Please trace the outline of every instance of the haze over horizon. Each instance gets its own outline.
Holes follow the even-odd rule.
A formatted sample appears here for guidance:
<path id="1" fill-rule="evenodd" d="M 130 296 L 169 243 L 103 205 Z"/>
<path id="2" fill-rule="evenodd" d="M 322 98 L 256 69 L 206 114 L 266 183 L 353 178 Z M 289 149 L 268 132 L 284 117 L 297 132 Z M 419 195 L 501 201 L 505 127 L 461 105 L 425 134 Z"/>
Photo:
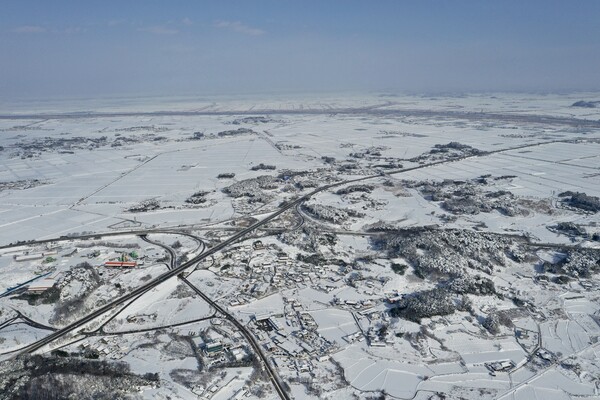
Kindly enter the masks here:
<path id="1" fill-rule="evenodd" d="M 85 2 L 59 0 L 54 2 L 36 1 L 7 1 L 0 17 L 0 51 L 3 55 L 0 65 L 0 96 L 1 100 L 70 97 L 183 95 L 355 91 L 427 92 L 520 91 L 591 91 L 600 89 L 600 26 L 597 22 L 600 6 L 598 1 L 514 1 L 492 2 L 470 1 L 445 2 L 423 1 L 416 2 L 300 1 L 223 2 L 183 1 L 168 3 L 163 1 Z"/>

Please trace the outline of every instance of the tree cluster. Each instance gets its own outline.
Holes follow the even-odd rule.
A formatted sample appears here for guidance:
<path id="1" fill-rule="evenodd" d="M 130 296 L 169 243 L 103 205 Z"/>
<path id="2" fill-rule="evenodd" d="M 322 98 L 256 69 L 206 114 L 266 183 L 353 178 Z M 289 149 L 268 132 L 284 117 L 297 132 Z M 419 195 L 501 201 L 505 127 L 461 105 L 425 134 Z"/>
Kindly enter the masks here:
<path id="1" fill-rule="evenodd" d="M 151 199 L 143 201 L 142 202 L 129 208 L 128 212 L 145 212 L 155 210 L 160 208 L 160 203 L 155 199 Z"/>
<path id="2" fill-rule="evenodd" d="M 564 234 L 569 236 L 580 237 L 588 237 L 587 231 L 579 225 L 575 224 L 571 222 L 560 222 L 555 225 L 547 227 L 549 230 Z"/>
<path id="3" fill-rule="evenodd" d="M 275 170 L 276 168 L 276 166 L 274 165 L 270 165 L 262 163 L 256 165 L 251 167 L 252 172 L 253 171 L 264 170 Z"/>
<path id="4" fill-rule="evenodd" d="M 412 159 L 409 161 L 420 162 L 432 161 L 440 159 L 457 159 L 469 156 L 485 154 L 485 152 L 468 145 L 457 142 L 452 142 L 445 144 L 436 144 L 430 151 Z"/>
<path id="5" fill-rule="evenodd" d="M 570 106 L 573 107 L 591 108 L 595 108 L 598 103 L 600 103 L 600 102 L 596 101 L 589 101 L 579 100 L 581 101 L 577 101 Z"/>
<path id="6" fill-rule="evenodd" d="M 512 244 L 512 240 L 501 235 L 457 229 L 445 230 L 424 227 L 416 228 L 400 229 L 372 237 L 371 242 L 375 248 L 386 250 L 390 258 L 397 257 L 403 257 L 412 265 L 416 275 L 424 278 L 432 276 L 457 278 L 465 275 L 466 269 L 473 269 L 491 273 L 496 265 L 504 265 L 506 261 L 506 255 Z"/>
<path id="7" fill-rule="evenodd" d="M 595 196 L 589 196 L 585 193 L 577 192 L 566 191 L 559 194 L 559 197 L 563 198 L 562 202 L 566 205 L 580 209 L 585 211 L 594 212 L 594 213 L 600 211 L 600 198 Z"/>
<path id="8" fill-rule="evenodd" d="M 434 316 L 447 315 L 454 313 L 457 309 L 455 302 L 455 297 L 449 291 L 442 289 L 435 289 L 431 290 L 423 291 L 407 295 L 397 302 L 395 307 L 390 309 L 390 315 L 393 317 L 398 317 L 418 323 L 424 318 L 429 318 Z"/>
<path id="9" fill-rule="evenodd" d="M 492 295 L 496 293 L 494 283 L 488 278 L 477 275 L 476 276 L 464 275 L 456 278 L 447 283 L 447 288 L 453 292 L 459 294 L 471 294 L 483 296 L 488 295 Z"/>
<path id="10" fill-rule="evenodd" d="M 577 248 L 579 249 L 572 249 L 567 252 L 565 257 L 561 258 L 558 262 L 554 263 L 546 262 L 542 263 L 541 268 L 541 272 L 547 272 L 566 275 L 575 278 L 590 278 L 594 274 L 600 271 L 600 249 Z"/>
<path id="11" fill-rule="evenodd" d="M 372 185 L 361 184 L 357 185 L 351 185 L 340 189 L 335 193 L 339 195 L 347 194 L 355 192 L 362 192 L 371 193 L 374 188 L 374 186 Z"/>
<path id="12" fill-rule="evenodd" d="M 211 192 L 203 191 L 199 191 L 194 193 L 184 201 L 187 203 L 192 204 L 201 204 L 206 202 L 207 200 L 205 196 L 206 196 Z"/>
<path id="13" fill-rule="evenodd" d="M 351 217 L 360 217 L 364 215 L 362 214 L 350 209 L 340 209 L 332 206 L 320 204 L 303 204 L 302 207 L 306 212 L 317 218 L 333 223 L 339 223 L 345 221 Z"/>
<path id="14" fill-rule="evenodd" d="M 251 134 L 256 133 L 252 129 L 246 128 L 237 128 L 239 129 L 222 131 L 217 134 L 220 137 L 234 136 L 247 134 Z"/>
<path id="15" fill-rule="evenodd" d="M 223 192 L 234 198 L 245 197 L 253 197 L 259 199 L 266 199 L 268 198 L 262 190 L 274 189 L 278 187 L 279 181 L 278 179 L 268 175 L 262 175 L 255 178 L 252 178 L 236 182 L 231 185 L 224 188 Z"/>
<path id="16" fill-rule="evenodd" d="M 246 124 L 251 124 L 268 123 L 273 121 L 272 119 L 264 116 L 249 116 L 251 117 L 238 118 L 231 122 L 231 123 L 235 125 Z"/>
<path id="17" fill-rule="evenodd" d="M 38 355 L 26 355 L 14 360 L 0 364 L 0 400 L 33 399 L 55 400 L 64 399 L 98 399 L 102 400 L 130 398 L 136 387 L 155 385 L 158 380 L 157 374 L 148 374 L 140 376 L 131 373 L 128 364 L 120 362 L 99 361 L 76 357 L 50 357 Z"/>

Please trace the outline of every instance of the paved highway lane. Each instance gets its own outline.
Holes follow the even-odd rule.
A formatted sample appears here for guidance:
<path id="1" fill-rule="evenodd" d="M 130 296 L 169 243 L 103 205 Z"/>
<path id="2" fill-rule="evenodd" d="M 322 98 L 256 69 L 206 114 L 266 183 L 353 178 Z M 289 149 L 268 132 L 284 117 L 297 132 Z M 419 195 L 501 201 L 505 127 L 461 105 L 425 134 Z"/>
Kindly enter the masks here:
<path id="1" fill-rule="evenodd" d="M 260 360 L 263 368 L 267 373 L 269 378 L 280 398 L 287 400 L 291 398 L 284 389 L 282 381 L 278 374 L 269 363 L 267 357 L 264 353 L 260 345 L 250 330 L 236 319 L 233 315 L 228 312 L 216 303 L 194 285 L 181 273 L 177 277 L 194 291 L 200 297 L 206 302 L 223 317 L 232 323 L 243 335 Z M 148 238 L 147 235 L 140 235 L 141 239 L 151 244 L 161 247 L 170 254 L 170 269 L 174 269 L 177 267 L 176 262 L 176 253 L 173 248 L 160 242 L 154 241 Z"/>
<path id="2" fill-rule="evenodd" d="M 112 310 L 116 307 L 150 290 L 161 283 L 179 274 L 188 268 L 222 250 L 264 225 L 275 219 L 285 212 L 295 207 L 316 194 L 340 186 L 383 176 L 376 174 L 349 180 L 342 181 L 320 187 L 294 200 L 281 205 L 278 210 L 263 219 L 244 229 L 192 259 L 179 266 L 168 271 L 123 296 L 112 301 L 85 317 L 32 344 L 24 349 L 21 353 L 30 353 L 38 350 L 57 339 L 85 325 L 94 319 Z M 568 142 L 572 140 L 555 140 L 546 142 L 536 143 L 497 150 L 483 154 L 463 157 L 450 160 L 444 160 L 389 172 L 387 175 L 398 174 L 429 167 L 458 161 L 470 158 L 530 147 L 559 142 Z M 143 234 L 149 231 L 137 231 L 138 234 Z M 89 235 L 93 237 L 99 235 Z"/>
<path id="3" fill-rule="evenodd" d="M 461 161 L 468 158 L 481 157 L 491 154 L 560 142 L 569 142 L 574 140 L 555 140 L 546 142 L 536 143 L 497 150 L 470 156 L 465 156 L 450 160 L 445 160 L 419 165 L 414 167 L 396 170 L 385 174 L 376 174 L 338 182 L 320 187 L 292 201 L 282 204 L 279 209 L 263 219 L 240 231 L 229 238 L 181 265 L 176 266 L 152 280 L 144 284 L 125 295 L 108 303 L 97 310 L 38 341 L 24 348 L 19 354 L 36 352 L 54 341 L 71 333 L 84 326 L 98 317 L 113 310 L 123 304 L 150 290 L 169 279 L 181 274 L 180 278 L 184 279 L 182 273 L 187 269 L 194 266 L 201 261 L 224 249 L 275 219 L 285 212 L 296 207 L 316 194 L 339 186 L 381 177 L 387 175 L 394 175 L 442 164 Z M 281 384 L 277 376 L 268 363 L 260 347 L 251 334 L 247 332 L 245 327 L 231 317 L 227 318 L 242 331 L 255 350 L 266 366 L 266 370 L 278 393 L 282 399 L 289 399 L 289 395 L 281 388 Z M 201 294 L 215 309 L 227 316 L 226 311 L 211 300 Z M 149 231 L 138 231 L 137 234 L 143 234 Z M 100 235 L 89 235 L 92 237 Z"/>
<path id="4" fill-rule="evenodd" d="M 55 341 L 60 338 L 72 333 L 102 315 L 113 310 L 124 303 L 148 291 L 169 279 L 180 274 L 197 263 L 218 252 L 257 229 L 275 219 L 283 213 L 299 204 L 315 194 L 332 186 L 328 185 L 327 187 L 323 187 L 284 205 L 277 211 L 236 234 L 201 254 L 177 267 L 173 268 L 127 294 L 106 304 L 95 311 L 36 342 L 24 348 L 18 354 L 32 353 Z M 266 370 L 280 397 L 285 400 L 290 399 L 289 395 L 284 391 L 281 383 L 278 377 L 268 363 L 258 344 L 250 333 L 238 322 L 233 317 L 229 316 L 232 321 L 245 335 L 265 365 Z M 226 312 L 214 302 L 210 301 L 209 303 L 224 315 L 228 316 Z M 203 298 L 207 299 L 209 298 L 202 294 Z M 185 279 L 182 275 L 180 278 Z"/>

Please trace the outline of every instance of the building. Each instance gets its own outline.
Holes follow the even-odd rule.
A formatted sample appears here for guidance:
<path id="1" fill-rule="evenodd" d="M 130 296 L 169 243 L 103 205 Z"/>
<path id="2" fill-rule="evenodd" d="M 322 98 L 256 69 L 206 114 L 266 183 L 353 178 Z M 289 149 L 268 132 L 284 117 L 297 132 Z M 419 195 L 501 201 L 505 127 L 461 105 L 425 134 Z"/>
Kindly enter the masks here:
<path id="1" fill-rule="evenodd" d="M 224 348 L 223 343 L 219 340 L 214 340 L 212 341 L 208 341 L 205 345 L 205 349 L 204 349 L 207 355 L 211 356 L 220 353 Z"/>
<path id="2" fill-rule="evenodd" d="M 56 255 L 58 251 L 52 250 L 50 250 L 45 252 L 39 253 L 31 253 L 19 255 L 16 255 L 13 257 L 15 261 L 19 262 L 26 261 L 36 260 L 44 258 L 52 255 Z"/>
<path id="3" fill-rule="evenodd" d="M 117 261 L 106 261 L 104 264 L 105 267 L 119 267 L 132 268 L 137 266 L 137 262 Z"/>
<path id="4" fill-rule="evenodd" d="M 32 254 L 16 255 L 15 254 L 14 259 L 15 261 L 20 262 L 27 261 L 36 260 L 44 258 L 44 254 L 42 253 L 36 253 Z"/>
<path id="5" fill-rule="evenodd" d="M 506 372 L 514 368 L 516 366 L 515 365 L 512 361 L 508 360 L 503 360 L 505 361 L 499 361 L 490 363 L 486 363 L 486 366 L 490 371 L 495 372 Z"/>
<path id="6" fill-rule="evenodd" d="M 56 280 L 52 278 L 46 278 L 37 281 L 29 285 L 28 290 L 29 293 L 42 293 L 49 289 L 53 287 L 56 282 Z"/>
<path id="7" fill-rule="evenodd" d="M 267 320 L 267 322 L 272 328 L 273 329 L 277 331 L 281 330 L 282 328 L 278 322 L 271 317 L 270 316 Z"/>
<path id="8" fill-rule="evenodd" d="M 246 355 L 246 353 L 240 348 L 236 348 L 231 351 L 231 354 L 235 360 L 236 361 L 242 361 Z"/>

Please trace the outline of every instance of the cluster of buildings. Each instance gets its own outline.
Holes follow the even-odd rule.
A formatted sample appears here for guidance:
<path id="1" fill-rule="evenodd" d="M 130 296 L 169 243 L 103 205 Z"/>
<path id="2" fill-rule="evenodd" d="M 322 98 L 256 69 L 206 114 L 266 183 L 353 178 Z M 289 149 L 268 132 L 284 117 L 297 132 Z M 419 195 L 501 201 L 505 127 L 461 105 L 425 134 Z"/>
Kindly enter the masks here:
<path id="1" fill-rule="evenodd" d="M 33 250 L 19 247 L 17 254 L 12 255 L 14 262 L 25 264 L 29 263 L 29 267 L 35 266 L 36 274 L 40 274 L 31 279 L 8 288 L 5 294 L 11 293 L 18 289 L 24 289 L 33 294 L 40 294 L 55 286 L 61 273 L 60 266 L 68 267 L 77 263 L 76 260 L 65 261 L 66 258 L 77 257 L 96 261 L 99 265 L 108 268 L 134 268 L 145 264 L 145 260 L 154 260 L 165 255 L 161 248 L 149 247 L 146 256 L 140 257 L 135 250 L 124 252 L 101 246 L 87 252 L 81 250 L 86 248 L 73 245 L 66 249 L 61 248 L 49 243 L 43 247 Z"/>
<path id="2" fill-rule="evenodd" d="M 347 276 L 354 271 L 351 266 L 341 267 L 337 265 L 317 264 L 301 261 L 291 254 L 287 253 L 275 244 L 266 244 L 258 240 L 250 244 L 242 244 L 226 253 L 215 255 L 215 264 L 208 269 L 222 278 L 234 278 L 241 279 L 240 290 L 230 295 L 225 300 L 231 308 L 248 303 L 284 289 L 311 287 L 326 293 L 342 288 L 347 286 Z M 363 279 L 359 280 L 355 282 L 358 290 L 368 296 L 376 297 L 384 284 L 376 279 Z M 343 308 L 358 311 L 363 311 L 376 305 L 373 301 L 368 299 L 359 301 L 348 300 L 335 305 Z"/>
<path id="3" fill-rule="evenodd" d="M 117 336 L 111 337 L 104 337 L 98 340 L 98 342 L 92 343 L 86 339 L 81 342 L 76 348 L 82 353 L 95 353 L 111 359 L 117 360 L 123 358 L 130 350 L 129 346 L 126 342 L 119 340 Z"/>
<path id="4" fill-rule="evenodd" d="M 284 312 L 280 314 L 255 314 L 250 326 L 262 346 L 271 356 L 271 362 L 278 367 L 284 367 L 299 374 L 310 372 L 314 367 L 314 362 L 322 362 L 328 360 L 330 354 L 338 348 L 337 344 L 329 341 L 321 336 L 317 331 L 318 326 L 310 313 L 305 310 L 300 302 L 292 298 L 285 299 Z"/>
<path id="5" fill-rule="evenodd" d="M 23 246 L 12 249 L 7 249 L 1 253 L 11 255 L 14 262 L 26 264 L 20 267 L 24 269 L 35 267 L 34 276 L 30 279 L 7 288 L 5 292 L 0 294 L 2 296 L 11 294 L 17 291 L 25 290 L 29 293 L 36 294 L 42 293 L 54 286 L 60 274 L 54 271 L 54 269 L 48 267 L 54 265 L 57 260 L 57 256 L 60 249 L 47 243 L 44 248 L 36 251 L 32 251 Z M 39 264 L 35 262 L 42 260 Z"/>
<path id="6" fill-rule="evenodd" d="M 341 300 L 335 296 L 332 303 L 332 304 L 339 308 L 352 310 L 363 311 L 367 311 L 375 306 L 375 301 L 371 299 L 353 300 L 350 299 L 346 300 Z"/>
<path id="7" fill-rule="evenodd" d="M 54 286 L 57 281 L 57 276 L 53 277 L 47 277 L 40 279 L 36 280 L 29 285 L 27 291 L 30 293 L 40 294 L 43 293 Z"/>
<path id="8" fill-rule="evenodd" d="M 202 356 L 206 357 L 209 365 L 230 362 L 242 362 L 249 356 L 244 339 L 240 332 L 232 329 L 228 324 L 224 324 L 221 319 L 215 318 L 212 322 L 212 326 L 200 335 L 193 338 L 194 344 Z"/>
<path id="9" fill-rule="evenodd" d="M 485 363 L 486 368 L 489 370 L 491 375 L 495 376 L 497 372 L 508 372 L 515 368 L 515 363 L 510 360 L 504 360 L 502 361 L 497 361 L 489 363 Z"/>

